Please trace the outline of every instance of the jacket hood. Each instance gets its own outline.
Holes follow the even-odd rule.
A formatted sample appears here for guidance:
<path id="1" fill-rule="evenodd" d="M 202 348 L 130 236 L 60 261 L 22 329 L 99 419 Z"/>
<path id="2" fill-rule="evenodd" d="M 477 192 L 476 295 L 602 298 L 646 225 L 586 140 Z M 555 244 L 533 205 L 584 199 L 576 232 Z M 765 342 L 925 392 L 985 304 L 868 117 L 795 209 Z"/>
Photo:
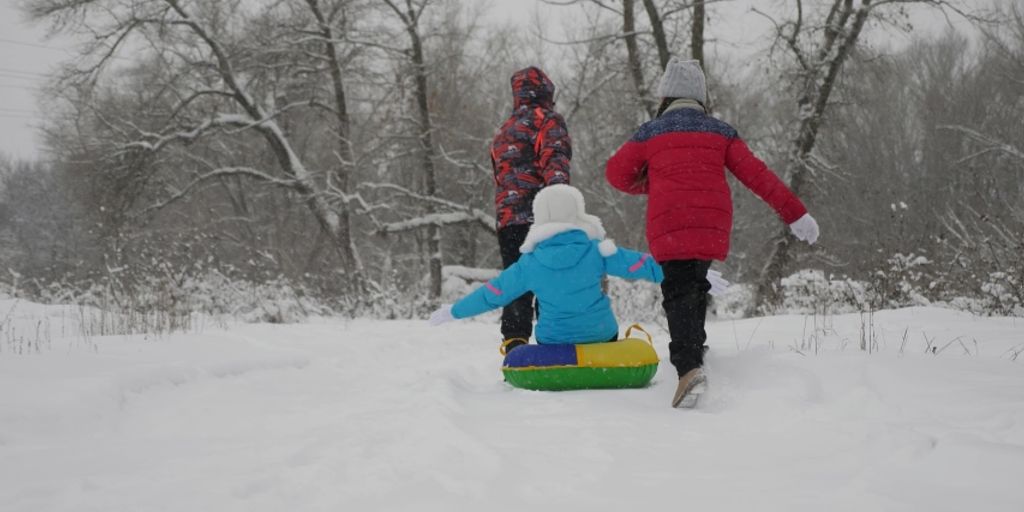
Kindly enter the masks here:
<path id="1" fill-rule="evenodd" d="M 549 109 L 554 107 L 554 99 L 555 87 L 553 83 L 543 71 L 536 67 L 532 66 L 515 72 L 512 76 L 511 83 L 514 101 L 514 109 L 518 109 L 523 106 L 535 106 Z"/>
<path id="2" fill-rule="evenodd" d="M 581 229 L 574 228 L 567 231 L 558 233 L 540 243 L 532 253 L 539 263 L 548 268 L 558 270 L 575 267 L 594 246 L 589 236 Z"/>

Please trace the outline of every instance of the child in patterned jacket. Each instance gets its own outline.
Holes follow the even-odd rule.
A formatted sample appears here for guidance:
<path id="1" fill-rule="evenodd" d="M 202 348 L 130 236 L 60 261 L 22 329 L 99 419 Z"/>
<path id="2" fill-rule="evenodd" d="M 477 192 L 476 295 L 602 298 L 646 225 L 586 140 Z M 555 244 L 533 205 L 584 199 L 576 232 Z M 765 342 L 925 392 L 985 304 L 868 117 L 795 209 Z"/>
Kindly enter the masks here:
<path id="1" fill-rule="evenodd" d="M 503 268 L 508 268 L 520 258 L 520 249 L 533 221 L 532 203 L 536 194 L 547 185 L 570 184 L 571 141 L 564 118 L 555 109 L 555 86 L 545 73 L 537 67 L 528 67 L 515 72 L 511 78 L 513 105 L 512 113 L 499 128 L 491 144 L 490 152 L 496 188 L 495 201 L 498 241 Z M 534 297 L 528 292 L 502 309 L 501 332 L 505 344 L 512 339 L 531 338 L 534 314 Z"/>

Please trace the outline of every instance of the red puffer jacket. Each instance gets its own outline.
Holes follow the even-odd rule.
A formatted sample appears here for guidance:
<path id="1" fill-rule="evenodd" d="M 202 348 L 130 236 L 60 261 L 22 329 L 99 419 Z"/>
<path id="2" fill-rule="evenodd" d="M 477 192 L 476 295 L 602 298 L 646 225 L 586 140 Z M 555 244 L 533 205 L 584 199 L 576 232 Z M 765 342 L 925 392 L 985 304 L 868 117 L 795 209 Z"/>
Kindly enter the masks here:
<path id="1" fill-rule="evenodd" d="M 689 259 L 712 260 L 725 260 L 728 254 L 732 222 L 732 202 L 725 172 L 726 167 L 746 186 L 772 207 L 788 225 L 807 213 L 805 206 L 765 164 L 753 154 L 731 126 L 694 108 L 682 108 L 668 111 L 658 118 L 644 124 L 607 162 L 606 178 L 613 187 L 630 194 L 648 194 L 647 223 L 647 238 L 651 252 L 658 262 Z"/>

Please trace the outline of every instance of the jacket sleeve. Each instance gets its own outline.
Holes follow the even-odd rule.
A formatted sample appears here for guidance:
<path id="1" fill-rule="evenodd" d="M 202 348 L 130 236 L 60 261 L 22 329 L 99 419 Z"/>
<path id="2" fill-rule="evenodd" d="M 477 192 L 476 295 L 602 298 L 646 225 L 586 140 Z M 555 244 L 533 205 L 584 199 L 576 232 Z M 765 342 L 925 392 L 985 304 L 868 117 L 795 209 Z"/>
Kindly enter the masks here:
<path id="1" fill-rule="evenodd" d="M 642 279 L 656 283 L 660 283 L 664 278 L 663 270 L 650 254 L 617 247 L 607 239 L 599 245 L 605 264 L 605 269 L 607 274 L 631 280 Z"/>
<path id="2" fill-rule="evenodd" d="M 497 308 L 504 307 L 530 290 L 522 266 L 522 259 L 506 269 L 497 276 L 454 304 L 452 310 L 453 316 L 458 319 L 472 317 Z"/>
<path id="3" fill-rule="evenodd" d="M 737 137 L 732 139 L 727 149 L 726 158 L 726 165 L 733 174 L 748 188 L 775 210 L 785 223 L 789 224 L 794 222 L 807 213 L 806 207 L 775 173 L 768 169 L 765 163 L 754 155 L 742 139 Z"/>
<path id="4" fill-rule="evenodd" d="M 572 156 L 571 140 L 564 118 L 556 112 L 552 112 L 542 119 L 538 132 L 536 153 L 537 161 L 537 168 L 546 185 L 557 184 L 569 184 L 570 178 L 570 164 Z"/>
<path id="5" fill-rule="evenodd" d="M 630 140 L 617 150 L 607 162 L 606 167 L 606 178 L 609 184 L 620 191 L 630 194 L 646 194 L 649 190 L 643 147 L 643 143 Z"/>

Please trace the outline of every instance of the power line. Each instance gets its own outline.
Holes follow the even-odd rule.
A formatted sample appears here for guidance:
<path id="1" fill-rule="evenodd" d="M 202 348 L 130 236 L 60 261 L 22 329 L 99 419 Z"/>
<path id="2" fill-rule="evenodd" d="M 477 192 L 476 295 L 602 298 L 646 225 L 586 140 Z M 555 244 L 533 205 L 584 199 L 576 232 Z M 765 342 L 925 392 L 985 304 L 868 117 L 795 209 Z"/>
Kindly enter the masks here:
<path id="1" fill-rule="evenodd" d="M 41 77 L 45 78 L 49 76 L 45 74 L 8 68 L 0 67 L 0 72 L 13 74 L 33 76 L 36 77 Z"/>
<path id="2" fill-rule="evenodd" d="M 69 48 L 63 48 L 28 42 L 4 38 L 0 38 L 0 44 L 6 44 L 45 49 L 62 53 L 66 56 L 72 56 L 76 55 L 75 51 Z M 116 55 L 110 55 L 106 58 L 117 60 L 130 61 L 134 62 L 134 59 L 127 57 Z"/>
<path id="3" fill-rule="evenodd" d="M 61 52 L 67 56 L 73 55 L 73 51 L 69 49 L 50 46 L 8 39 L 4 38 L 0 38 L 0 44 L 6 44 L 15 45 L 38 48 Z M 109 58 L 116 60 L 133 61 L 133 59 L 126 57 L 115 55 L 110 55 Z"/>
<path id="4" fill-rule="evenodd" d="M 19 113 L 28 113 L 32 114 L 37 112 L 35 110 L 25 109 L 15 109 L 0 107 L 0 112 Z"/>
<path id="5" fill-rule="evenodd" d="M 0 38 L 0 43 L 3 43 L 28 47 L 30 47 L 59 51 L 63 53 L 68 53 L 67 49 L 50 46 L 41 44 L 22 41 L 4 38 Z"/>
<path id="6" fill-rule="evenodd" d="M 4 84 L 0 84 L 0 88 L 16 89 L 20 89 L 28 91 L 41 91 L 43 88 L 26 85 Z"/>
<path id="7" fill-rule="evenodd" d="M 22 80 L 35 81 L 40 79 L 36 77 L 23 76 L 11 74 L 5 73 L 7 72 L 0 71 L 0 77 L 8 79 Z"/>

